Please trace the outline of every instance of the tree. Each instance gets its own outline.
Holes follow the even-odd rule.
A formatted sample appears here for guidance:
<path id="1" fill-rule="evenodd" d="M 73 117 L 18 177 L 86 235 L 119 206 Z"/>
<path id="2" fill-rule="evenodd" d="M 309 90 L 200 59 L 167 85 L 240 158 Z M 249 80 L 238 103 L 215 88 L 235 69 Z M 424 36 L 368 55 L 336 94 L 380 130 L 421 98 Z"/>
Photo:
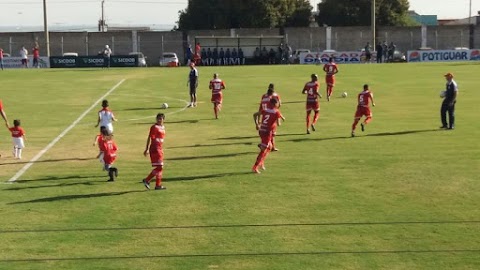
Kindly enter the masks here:
<path id="1" fill-rule="evenodd" d="M 189 0 L 187 8 L 179 12 L 179 18 L 178 25 L 180 30 L 205 29 L 255 28 L 277 27 L 294 26 L 308 26 L 312 8 L 307 0 L 203 0 Z"/>
<path id="2" fill-rule="evenodd" d="M 372 0 L 323 0 L 318 6 L 319 13 L 317 17 L 317 21 L 320 25 L 337 26 L 367 26 L 371 25 L 371 8 Z M 410 25 L 411 21 L 408 16 L 409 2 L 408 0 L 375 0 L 376 23 L 381 26 L 401 26 Z"/>

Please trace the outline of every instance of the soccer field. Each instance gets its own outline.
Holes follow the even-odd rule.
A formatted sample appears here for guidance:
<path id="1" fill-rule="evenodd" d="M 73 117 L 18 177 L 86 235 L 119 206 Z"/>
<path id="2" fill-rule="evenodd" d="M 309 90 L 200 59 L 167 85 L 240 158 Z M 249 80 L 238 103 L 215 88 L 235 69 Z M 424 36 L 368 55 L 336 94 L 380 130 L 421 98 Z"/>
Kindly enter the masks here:
<path id="1" fill-rule="evenodd" d="M 21 161 L 11 156 L 11 136 L 6 128 L 0 130 L 0 269 L 316 269 L 480 269 L 480 153 L 478 141 L 480 137 L 478 76 L 480 65 L 471 63 L 430 64 L 340 65 L 333 99 L 329 103 L 323 98 L 316 132 L 305 134 L 305 96 L 300 92 L 312 73 L 319 74 L 323 95 L 325 88 L 321 66 L 278 66 L 200 67 L 199 107 L 185 108 L 189 101 L 187 82 L 188 68 L 7 70 L 0 73 L 1 87 L 0 96 L 9 120 L 20 119 L 28 137 Z M 280 151 L 271 153 L 265 163 L 267 170 L 258 175 L 251 172 L 260 141 L 251 117 L 271 81 L 282 98 L 281 112 L 287 119 L 277 130 L 276 144 Z M 120 177 L 112 184 L 96 158 L 98 149 L 92 145 L 98 130 L 95 126 L 102 96 L 105 96 L 119 121 L 114 123 L 115 139 L 119 148 L 117 162 Z M 143 155 L 149 128 L 158 112 L 166 113 L 164 191 L 147 191 L 140 181 L 151 171 L 150 160 Z M 453 72 L 459 87 L 455 131 L 440 130 L 440 91 L 445 88 L 445 72 Z M 368 83 L 374 94 L 373 120 L 362 133 L 358 126 L 355 139 L 350 137 L 356 98 L 364 83 Z M 226 83 L 223 107 L 218 120 L 214 119 L 208 83 L 215 71 Z M 169 103 L 169 109 L 160 109 L 162 103 Z M 348 92 L 348 98 L 341 98 L 342 92 Z"/>

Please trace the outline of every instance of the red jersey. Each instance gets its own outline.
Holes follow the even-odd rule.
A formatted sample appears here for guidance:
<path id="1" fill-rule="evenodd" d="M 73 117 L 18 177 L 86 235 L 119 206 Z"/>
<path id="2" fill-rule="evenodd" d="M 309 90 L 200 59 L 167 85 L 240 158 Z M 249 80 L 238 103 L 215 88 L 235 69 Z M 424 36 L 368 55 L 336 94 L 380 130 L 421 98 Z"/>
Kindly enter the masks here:
<path id="1" fill-rule="evenodd" d="M 303 91 L 303 93 L 307 93 L 307 103 L 317 103 L 318 101 L 318 97 L 321 95 L 318 93 L 319 87 L 319 83 L 316 81 L 310 81 L 305 84 Z"/>
<path id="2" fill-rule="evenodd" d="M 24 129 L 20 127 L 13 127 L 9 128 L 9 129 L 12 135 L 12 137 L 16 137 L 17 138 L 21 137 L 26 134 L 25 133 Z"/>
<path id="3" fill-rule="evenodd" d="M 0 101 L 0 111 L 3 110 L 3 106 L 1 98 Z"/>
<path id="4" fill-rule="evenodd" d="M 334 76 L 338 71 L 338 69 L 337 64 L 332 62 L 333 63 L 328 63 L 324 65 L 323 69 L 325 72 L 327 76 Z"/>
<path id="5" fill-rule="evenodd" d="M 151 126 L 149 134 L 151 142 L 150 147 L 151 152 L 153 150 L 162 149 L 163 147 L 163 143 L 165 136 L 165 128 L 166 127 L 155 124 Z"/>
<path id="6" fill-rule="evenodd" d="M 0 49 L 0 58 L 1 60 L 4 56 L 3 53 L 3 49 Z"/>
<path id="7" fill-rule="evenodd" d="M 32 53 L 33 53 L 33 57 L 35 58 L 39 58 L 40 56 L 39 49 L 37 48 L 33 48 Z"/>
<path id="8" fill-rule="evenodd" d="M 103 149 L 105 156 L 109 156 L 112 157 L 116 156 L 116 153 L 118 149 L 116 143 L 112 140 L 105 140 L 107 141 L 103 141 L 102 146 L 103 144 Z"/>
<path id="9" fill-rule="evenodd" d="M 281 104 L 281 100 L 279 95 L 276 93 L 271 94 L 273 95 L 268 95 L 267 93 L 263 95 L 262 94 L 259 110 L 260 112 L 269 108 L 271 108 L 270 101 L 273 97 L 274 98 L 277 100 L 279 106 Z"/>
<path id="10" fill-rule="evenodd" d="M 217 78 L 210 81 L 209 85 L 209 89 L 213 90 L 212 91 L 212 95 L 221 93 L 222 90 L 225 89 L 225 85 L 223 81 L 222 80 Z"/>
<path id="11" fill-rule="evenodd" d="M 369 107 L 370 103 L 370 101 L 373 97 L 373 93 L 368 90 L 365 90 L 358 94 L 358 106 L 363 107 Z"/>
<path id="12" fill-rule="evenodd" d="M 278 119 L 282 118 L 282 115 L 278 109 L 274 108 L 268 108 L 270 109 L 263 110 L 262 113 L 261 126 L 260 124 L 259 132 L 264 133 L 270 133 L 276 129 Z"/>

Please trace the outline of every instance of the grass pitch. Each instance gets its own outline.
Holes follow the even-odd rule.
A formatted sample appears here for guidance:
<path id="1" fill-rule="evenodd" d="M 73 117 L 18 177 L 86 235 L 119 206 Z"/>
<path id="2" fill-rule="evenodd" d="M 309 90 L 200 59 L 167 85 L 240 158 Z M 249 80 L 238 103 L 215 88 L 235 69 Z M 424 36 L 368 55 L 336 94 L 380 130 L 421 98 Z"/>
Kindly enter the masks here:
<path id="1" fill-rule="evenodd" d="M 20 119 L 28 135 L 22 161 L 12 159 L 9 133 L 4 129 L 0 134 L 0 179 L 4 184 L 77 119 L 84 112 L 121 80 L 126 80 L 107 97 L 119 121 L 115 123 L 115 139 L 120 149 L 116 163 L 120 173 L 118 180 L 110 184 L 95 157 L 97 149 L 91 145 L 98 131 L 94 126 L 100 105 L 90 112 L 13 183 L 0 185 L 0 269 L 480 269 L 480 185 L 477 178 L 480 161 L 478 142 L 480 133 L 477 82 L 480 65 L 467 63 L 435 64 L 341 65 L 333 98 L 329 103 L 321 99 L 321 113 L 316 132 L 305 135 L 305 96 L 300 93 L 311 73 L 322 75 L 319 66 L 200 67 L 199 107 L 188 109 L 187 68 L 169 69 L 151 68 L 147 69 L 9 70 L 1 72 L 2 88 L 0 97 L 10 120 Z M 280 150 L 269 155 L 266 161 L 267 170 L 258 176 L 250 172 L 258 151 L 258 137 L 251 117 L 270 82 L 274 83 L 283 100 L 281 111 L 287 119 L 278 130 L 277 145 Z M 167 191 L 146 191 L 140 181 L 150 170 L 149 159 L 142 156 L 150 125 L 159 111 L 167 114 L 166 127 L 164 184 Z M 442 74 L 453 71 L 460 88 L 456 113 L 456 131 L 439 131 L 440 92 L 445 84 Z M 369 83 L 375 96 L 374 118 L 363 133 L 357 128 L 357 137 L 350 139 L 350 130 L 356 106 L 356 96 L 364 83 Z M 227 85 L 219 121 L 214 119 L 207 83 L 216 71 Z M 161 104 L 167 102 L 171 108 L 160 110 Z M 346 98 L 340 98 L 342 91 L 350 95 Z"/>

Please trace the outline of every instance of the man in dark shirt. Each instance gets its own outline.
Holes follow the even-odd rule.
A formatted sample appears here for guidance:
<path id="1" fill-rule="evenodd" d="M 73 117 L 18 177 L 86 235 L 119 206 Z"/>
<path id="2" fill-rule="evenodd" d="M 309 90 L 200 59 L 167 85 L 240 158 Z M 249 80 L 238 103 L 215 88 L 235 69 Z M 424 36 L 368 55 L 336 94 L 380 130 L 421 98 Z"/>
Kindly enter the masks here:
<path id="1" fill-rule="evenodd" d="M 446 129 L 450 129 L 450 130 L 454 129 L 455 116 L 454 111 L 455 113 L 455 106 L 458 89 L 457 83 L 453 79 L 453 73 L 448 73 L 444 75 L 447 81 L 446 86 L 445 96 L 441 106 L 441 116 L 442 126 L 439 128 Z M 447 123 L 446 117 L 448 112 L 449 123 Z"/>
<path id="2" fill-rule="evenodd" d="M 197 105 L 197 100 L 196 93 L 198 85 L 198 71 L 195 67 L 195 65 L 193 62 L 190 64 L 190 68 L 189 77 L 187 83 L 188 86 L 189 84 L 190 94 L 190 99 L 191 101 L 188 107 L 196 107 Z"/>

